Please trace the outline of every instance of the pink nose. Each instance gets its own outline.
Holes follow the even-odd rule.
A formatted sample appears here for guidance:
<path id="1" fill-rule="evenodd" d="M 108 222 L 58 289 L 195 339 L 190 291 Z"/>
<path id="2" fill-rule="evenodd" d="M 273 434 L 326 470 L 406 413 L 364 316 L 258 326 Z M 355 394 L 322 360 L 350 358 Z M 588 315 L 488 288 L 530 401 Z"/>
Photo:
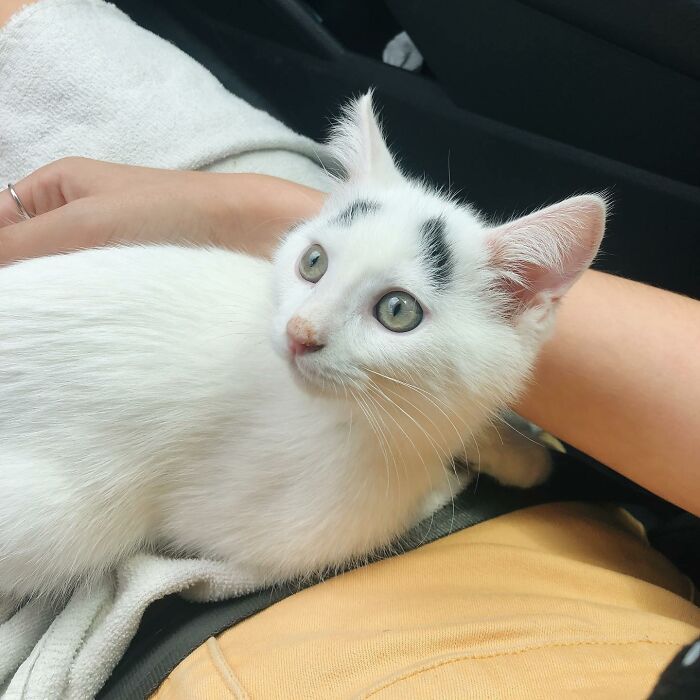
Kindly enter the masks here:
<path id="1" fill-rule="evenodd" d="M 314 344 L 308 345 L 290 337 L 288 339 L 288 346 L 290 353 L 294 356 L 296 356 L 318 351 L 323 348 L 323 345 Z"/>
<path id="2" fill-rule="evenodd" d="M 288 348 L 292 356 L 297 356 L 317 351 L 323 348 L 323 344 L 319 343 L 315 330 L 308 321 L 297 316 L 295 316 L 288 322 L 287 327 Z"/>

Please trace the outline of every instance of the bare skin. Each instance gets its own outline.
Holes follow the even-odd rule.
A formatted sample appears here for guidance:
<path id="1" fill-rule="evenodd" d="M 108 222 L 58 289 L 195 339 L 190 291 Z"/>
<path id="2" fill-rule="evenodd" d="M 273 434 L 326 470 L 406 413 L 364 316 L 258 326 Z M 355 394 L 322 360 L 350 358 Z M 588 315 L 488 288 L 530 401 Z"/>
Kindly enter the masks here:
<path id="1" fill-rule="evenodd" d="M 8 192 L 0 192 L 0 265 L 23 259 L 115 243 L 152 242 L 176 242 L 219 245 L 263 256 L 271 254 L 280 234 L 296 222 L 315 213 L 323 201 L 322 193 L 287 181 L 262 175 L 206 173 L 164 170 L 121 165 L 80 158 L 65 158 L 41 168 L 13 185 L 26 210 L 36 217 L 24 222 Z"/>
<path id="2" fill-rule="evenodd" d="M 31 0 L 0 0 L 0 27 L 7 23 L 8 20 L 19 10 L 23 7 L 35 3 Z"/>
<path id="3" fill-rule="evenodd" d="M 563 300 L 555 332 L 542 354 L 532 383 L 515 408 L 522 415 L 657 494 L 695 514 L 700 514 L 700 432 L 697 425 L 700 400 L 700 302 L 610 275 L 589 271 L 578 281 Z M 173 172 L 102 163 L 83 159 L 67 159 L 43 168 L 15 185 L 27 209 L 38 217 L 21 223 L 10 194 L 0 191 L 0 265 L 20 259 L 120 241 L 193 241 L 221 245 L 267 256 L 281 233 L 296 221 L 313 216 L 323 203 L 324 194 L 277 178 L 263 176 Z"/>
<path id="4" fill-rule="evenodd" d="M 669 501 L 700 516 L 700 302 L 676 294 L 603 273 L 587 271 L 561 302 L 553 338 L 546 344 L 538 363 L 533 382 L 514 410 L 574 446 Z"/>

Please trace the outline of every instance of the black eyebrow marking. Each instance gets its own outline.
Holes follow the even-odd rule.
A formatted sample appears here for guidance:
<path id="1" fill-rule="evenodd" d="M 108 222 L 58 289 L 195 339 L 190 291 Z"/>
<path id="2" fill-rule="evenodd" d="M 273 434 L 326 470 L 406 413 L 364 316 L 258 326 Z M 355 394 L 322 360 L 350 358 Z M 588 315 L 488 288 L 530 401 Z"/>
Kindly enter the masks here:
<path id="1" fill-rule="evenodd" d="M 423 242 L 423 252 L 429 265 L 432 278 L 435 285 L 438 289 L 444 289 L 449 282 L 453 272 L 454 262 L 452 252 L 446 238 L 446 223 L 443 217 L 433 217 L 424 222 L 421 228 L 421 235 Z"/>
<path id="2" fill-rule="evenodd" d="M 380 203 L 369 200 L 355 200 L 338 214 L 332 222 L 344 225 L 350 225 L 357 217 L 367 215 L 378 211 L 380 207 Z"/>

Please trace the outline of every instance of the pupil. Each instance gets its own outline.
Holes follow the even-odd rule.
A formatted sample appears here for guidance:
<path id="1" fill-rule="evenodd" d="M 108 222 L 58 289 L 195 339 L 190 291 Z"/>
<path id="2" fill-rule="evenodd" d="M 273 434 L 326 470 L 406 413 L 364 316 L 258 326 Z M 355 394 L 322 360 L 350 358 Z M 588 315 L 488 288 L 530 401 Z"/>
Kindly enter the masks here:
<path id="1" fill-rule="evenodd" d="M 313 251 L 315 252 L 312 252 L 309 258 L 309 264 L 312 268 L 317 262 L 320 257 L 320 253 L 317 251 Z"/>
<path id="2" fill-rule="evenodd" d="M 401 313 L 402 307 L 401 300 L 397 297 L 393 297 L 389 303 L 390 311 L 393 317 L 397 316 Z"/>

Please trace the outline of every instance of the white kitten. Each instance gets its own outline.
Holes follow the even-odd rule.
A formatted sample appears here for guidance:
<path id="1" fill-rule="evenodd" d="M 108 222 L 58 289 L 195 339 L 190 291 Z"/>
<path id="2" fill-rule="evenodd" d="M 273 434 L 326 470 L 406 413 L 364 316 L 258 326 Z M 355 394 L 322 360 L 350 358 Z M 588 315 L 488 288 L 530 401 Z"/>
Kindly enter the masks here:
<path id="1" fill-rule="evenodd" d="M 502 447 L 485 426 L 522 388 L 551 325 L 556 302 L 595 256 L 604 226 L 604 202 L 597 196 L 579 196 L 502 226 L 486 227 L 471 210 L 401 176 L 386 148 L 373 114 L 369 95 L 350 107 L 332 142 L 349 177 L 334 189 L 320 216 L 290 231 L 271 263 L 227 251 L 168 246 L 110 248 L 23 262 L 0 271 L 0 592 L 17 595 L 58 595 L 78 580 L 113 566 L 119 559 L 145 547 L 226 559 L 242 577 L 264 584 L 340 564 L 390 542 L 458 488 L 450 457 L 463 454 L 503 482 L 526 487 L 547 477 L 548 462 L 542 449 L 508 434 Z"/>

